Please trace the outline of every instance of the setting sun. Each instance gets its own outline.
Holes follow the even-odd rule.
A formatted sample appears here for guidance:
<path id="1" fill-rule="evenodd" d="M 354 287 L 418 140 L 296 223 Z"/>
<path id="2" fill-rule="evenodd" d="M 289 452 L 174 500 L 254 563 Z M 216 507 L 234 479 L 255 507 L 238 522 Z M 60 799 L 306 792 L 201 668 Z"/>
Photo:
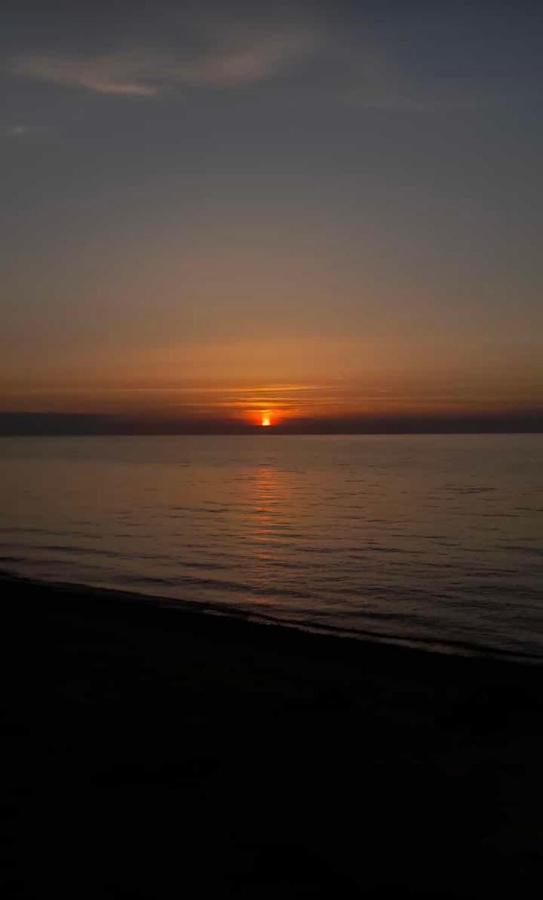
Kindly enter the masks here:
<path id="1" fill-rule="evenodd" d="M 271 420 L 270 415 L 266 414 L 262 416 L 261 421 L 261 426 L 264 427 L 270 427 L 271 425 Z"/>

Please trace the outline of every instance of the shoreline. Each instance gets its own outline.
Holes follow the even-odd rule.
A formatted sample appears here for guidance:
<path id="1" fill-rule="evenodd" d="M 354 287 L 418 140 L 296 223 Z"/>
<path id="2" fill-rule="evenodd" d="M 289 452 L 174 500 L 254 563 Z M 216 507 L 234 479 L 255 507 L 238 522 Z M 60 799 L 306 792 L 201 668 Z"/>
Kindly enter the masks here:
<path id="1" fill-rule="evenodd" d="M 2 798 L 1 828 L 8 850 L 2 877 L 5 896 L 37 899 L 50 889 L 88 897 L 158 899 L 170 895 L 276 898 L 421 896 L 430 897 L 531 896 L 543 873 L 542 668 L 504 660 L 433 653 L 402 646 L 323 635 L 184 608 L 140 595 L 2 577 L 2 663 L 5 668 L 2 702 L 2 737 L 8 760 Z"/>
<path id="2" fill-rule="evenodd" d="M 167 596 L 106 586 L 98 586 L 77 582 L 64 582 L 19 574 L 0 568 L 0 585 L 26 585 L 53 591 L 59 594 L 74 593 L 86 600 L 92 599 L 114 603 L 132 603 L 138 605 L 155 606 L 161 609 L 175 610 L 180 614 L 214 616 L 258 626 L 263 626 L 336 640 L 388 647 L 394 647 L 439 656 L 447 656 L 537 666 L 543 665 L 543 655 L 516 652 L 465 641 L 452 641 L 448 642 L 429 639 L 413 639 L 361 630 L 354 631 L 334 626 L 314 625 L 310 623 L 278 618 L 259 611 L 250 611 L 234 605 L 204 601 L 190 601 Z"/>

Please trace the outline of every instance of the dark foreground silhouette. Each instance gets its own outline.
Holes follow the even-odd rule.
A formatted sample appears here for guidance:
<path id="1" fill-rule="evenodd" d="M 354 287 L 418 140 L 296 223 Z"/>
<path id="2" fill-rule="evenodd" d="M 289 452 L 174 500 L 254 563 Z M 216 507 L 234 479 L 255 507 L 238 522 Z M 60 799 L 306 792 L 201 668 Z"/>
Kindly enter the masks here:
<path id="1" fill-rule="evenodd" d="M 2 893 L 4 897 L 182 898 L 527 897 L 538 895 L 542 883 L 543 795 L 542 667 L 444 656 L 388 646 L 314 635 L 164 607 L 152 601 L 77 588 L 62 589 L 7 578 L 2 580 L 2 795 L 1 799 Z"/>

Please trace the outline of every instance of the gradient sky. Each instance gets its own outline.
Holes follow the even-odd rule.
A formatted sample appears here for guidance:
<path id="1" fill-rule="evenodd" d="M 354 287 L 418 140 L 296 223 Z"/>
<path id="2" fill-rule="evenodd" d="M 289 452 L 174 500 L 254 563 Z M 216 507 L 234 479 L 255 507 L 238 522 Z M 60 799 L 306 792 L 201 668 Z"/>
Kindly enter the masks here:
<path id="1" fill-rule="evenodd" d="M 542 408 L 543 158 L 543 8 L 540 2 L 410 2 L 212 2 L 3 0 L 0 143 L 2 176 L 0 412 L 92 414 L 225 429 L 231 420 L 256 421 L 261 410 L 270 410 L 276 422 L 361 422 L 366 417 L 536 417 Z"/>

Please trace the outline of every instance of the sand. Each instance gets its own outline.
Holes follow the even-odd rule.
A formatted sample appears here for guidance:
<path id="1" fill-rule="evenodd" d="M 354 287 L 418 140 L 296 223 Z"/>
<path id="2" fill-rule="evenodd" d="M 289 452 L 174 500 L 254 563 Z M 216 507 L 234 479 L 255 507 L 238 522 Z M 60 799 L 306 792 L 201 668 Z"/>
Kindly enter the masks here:
<path id="1" fill-rule="evenodd" d="M 2 698 L 2 894 L 5 898 L 59 896 L 106 898 L 227 897 L 245 898 L 352 897 L 529 897 L 538 895 L 542 881 L 543 793 L 542 666 L 430 653 L 382 644 L 312 634 L 170 607 L 146 598 L 77 587 L 54 586 L 2 577 Z"/>

